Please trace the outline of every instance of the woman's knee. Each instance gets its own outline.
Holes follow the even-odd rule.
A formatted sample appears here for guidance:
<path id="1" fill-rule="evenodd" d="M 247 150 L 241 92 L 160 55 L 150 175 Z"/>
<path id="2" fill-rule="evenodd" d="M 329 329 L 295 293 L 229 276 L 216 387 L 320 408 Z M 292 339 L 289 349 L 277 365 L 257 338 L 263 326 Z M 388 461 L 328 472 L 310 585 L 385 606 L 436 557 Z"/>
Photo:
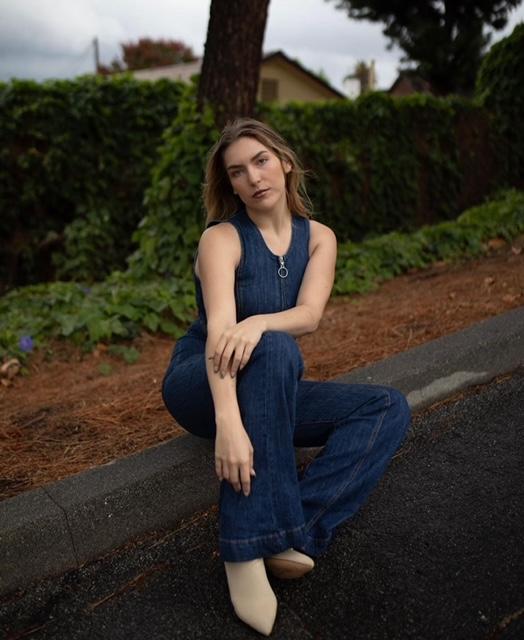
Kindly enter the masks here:
<path id="1" fill-rule="evenodd" d="M 397 389 L 392 387 L 387 387 L 388 393 L 390 399 L 391 413 L 395 418 L 395 422 L 399 430 L 405 433 L 410 425 L 411 419 L 411 410 L 409 404 L 405 395 Z"/>
<path id="2" fill-rule="evenodd" d="M 195 435 L 207 438 L 214 438 L 216 434 L 214 407 L 206 373 L 204 360 L 203 356 L 170 366 L 164 377 L 161 388 L 164 405 L 170 414 L 182 428 Z"/>
<path id="3" fill-rule="evenodd" d="M 263 333 L 261 338 L 252 353 L 251 359 L 255 359 L 269 357 L 272 364 L 277 368 L 281 368 L 285 371 L 289 371 L 290 365 L 296 364 L 301 376 L 304 370 L 304 362 L 298 344 L 292 335 L 283 331 L 270 330 Z"/>
<path id="4" fill-rule="evenodd" d="M 271 348 L 288 348 L 292 345 L 296 345 L 295 339 L 287 332 L 275 330 L 264 331 L 256 348 L 261 350 Z"/>

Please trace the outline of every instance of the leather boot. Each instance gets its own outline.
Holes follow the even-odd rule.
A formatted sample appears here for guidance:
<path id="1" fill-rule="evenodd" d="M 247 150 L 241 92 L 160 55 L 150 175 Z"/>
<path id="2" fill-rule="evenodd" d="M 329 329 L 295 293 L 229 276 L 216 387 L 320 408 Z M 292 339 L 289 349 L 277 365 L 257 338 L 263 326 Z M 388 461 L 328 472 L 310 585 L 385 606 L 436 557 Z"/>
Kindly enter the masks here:
<path id="1" fill-rule="evenodd" d="M 263 558 L 258 558 L 253 560 L 241 562 L 224 562 L 231 601 L 238 617 L 247 624 L 264 635 L 270 635 L 276 618 L 278 603 L 275 595 L 268 580 Z"/>

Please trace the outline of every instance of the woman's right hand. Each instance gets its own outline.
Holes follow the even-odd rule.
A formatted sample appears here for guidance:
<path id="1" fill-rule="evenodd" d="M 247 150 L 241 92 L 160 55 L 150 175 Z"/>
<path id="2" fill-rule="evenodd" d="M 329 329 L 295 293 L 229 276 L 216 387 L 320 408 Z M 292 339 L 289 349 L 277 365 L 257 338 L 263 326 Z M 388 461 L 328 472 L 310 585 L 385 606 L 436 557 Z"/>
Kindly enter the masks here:
<path id="1" fill-rule="evenodd" d="M 251 477 L 256 475 L 253 465 L 253 446 L 239 416 L 230 416 L 221 420 L 217 419 L 216 423 L 215 454 L 215 468 L 219 480 L 225 479 L 231 483 L 236 492 L 243 490 L 244 495 L 249 495 L 251 487 Z"/>

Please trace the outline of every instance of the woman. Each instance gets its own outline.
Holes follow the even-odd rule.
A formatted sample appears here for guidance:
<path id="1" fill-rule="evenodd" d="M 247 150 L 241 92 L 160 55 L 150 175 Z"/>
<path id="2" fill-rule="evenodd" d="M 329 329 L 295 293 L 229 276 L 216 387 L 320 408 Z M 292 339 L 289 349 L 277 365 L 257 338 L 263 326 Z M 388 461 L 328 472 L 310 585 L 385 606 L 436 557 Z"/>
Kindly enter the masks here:
<path id="1" fill-rule="evenodd" d="M 219 510 L 219 551 L 223 560 L 232 604 L 240 619 L 267 636 L 272 632 L 278 604 L 267 577 L 266 567 L 279 578 L 298 578 L 313 569 L 314 559 L 328 548 L 337 526 L 355 514 L 378 481 L 404 437 L 411 418 L 407 401 L 399 391 L 385 386 L 301 380 L 305 366 L 295 337 L 316 331 L 333 287 L 337 246 L 335 233 L 327 226 L 313 220 L 306 204 L 302 170 L 295 154 L 277 133 L 257 120 L 240 119 L 226 126 L 208 158 L 204 193 L 208 223 L 195 254 L 194 271 L 199 317 L 176 343 L 162 386 L 166 408 L 183 428 L 197 436 L 215 439 L 215 466 L 220 485 Z M 325 446 L 298 479 L 294 446 Z"/>

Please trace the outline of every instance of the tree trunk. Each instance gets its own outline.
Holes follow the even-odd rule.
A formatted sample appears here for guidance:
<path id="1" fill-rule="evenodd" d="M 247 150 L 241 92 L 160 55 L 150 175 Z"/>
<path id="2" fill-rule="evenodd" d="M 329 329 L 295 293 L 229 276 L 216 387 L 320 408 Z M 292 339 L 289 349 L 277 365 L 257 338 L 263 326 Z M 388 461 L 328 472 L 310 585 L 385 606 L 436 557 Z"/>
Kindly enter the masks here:
<path id="1" fill-rule="evenodd" d="M 214 107 L 217 124 L 220 128 L 228 121 L 240 116 L 252 116 L 255 108 L 263 43 L 269 0 L 212 0 L 198 94 L 198 106 L 200 110 L 207 101 Z"/>

